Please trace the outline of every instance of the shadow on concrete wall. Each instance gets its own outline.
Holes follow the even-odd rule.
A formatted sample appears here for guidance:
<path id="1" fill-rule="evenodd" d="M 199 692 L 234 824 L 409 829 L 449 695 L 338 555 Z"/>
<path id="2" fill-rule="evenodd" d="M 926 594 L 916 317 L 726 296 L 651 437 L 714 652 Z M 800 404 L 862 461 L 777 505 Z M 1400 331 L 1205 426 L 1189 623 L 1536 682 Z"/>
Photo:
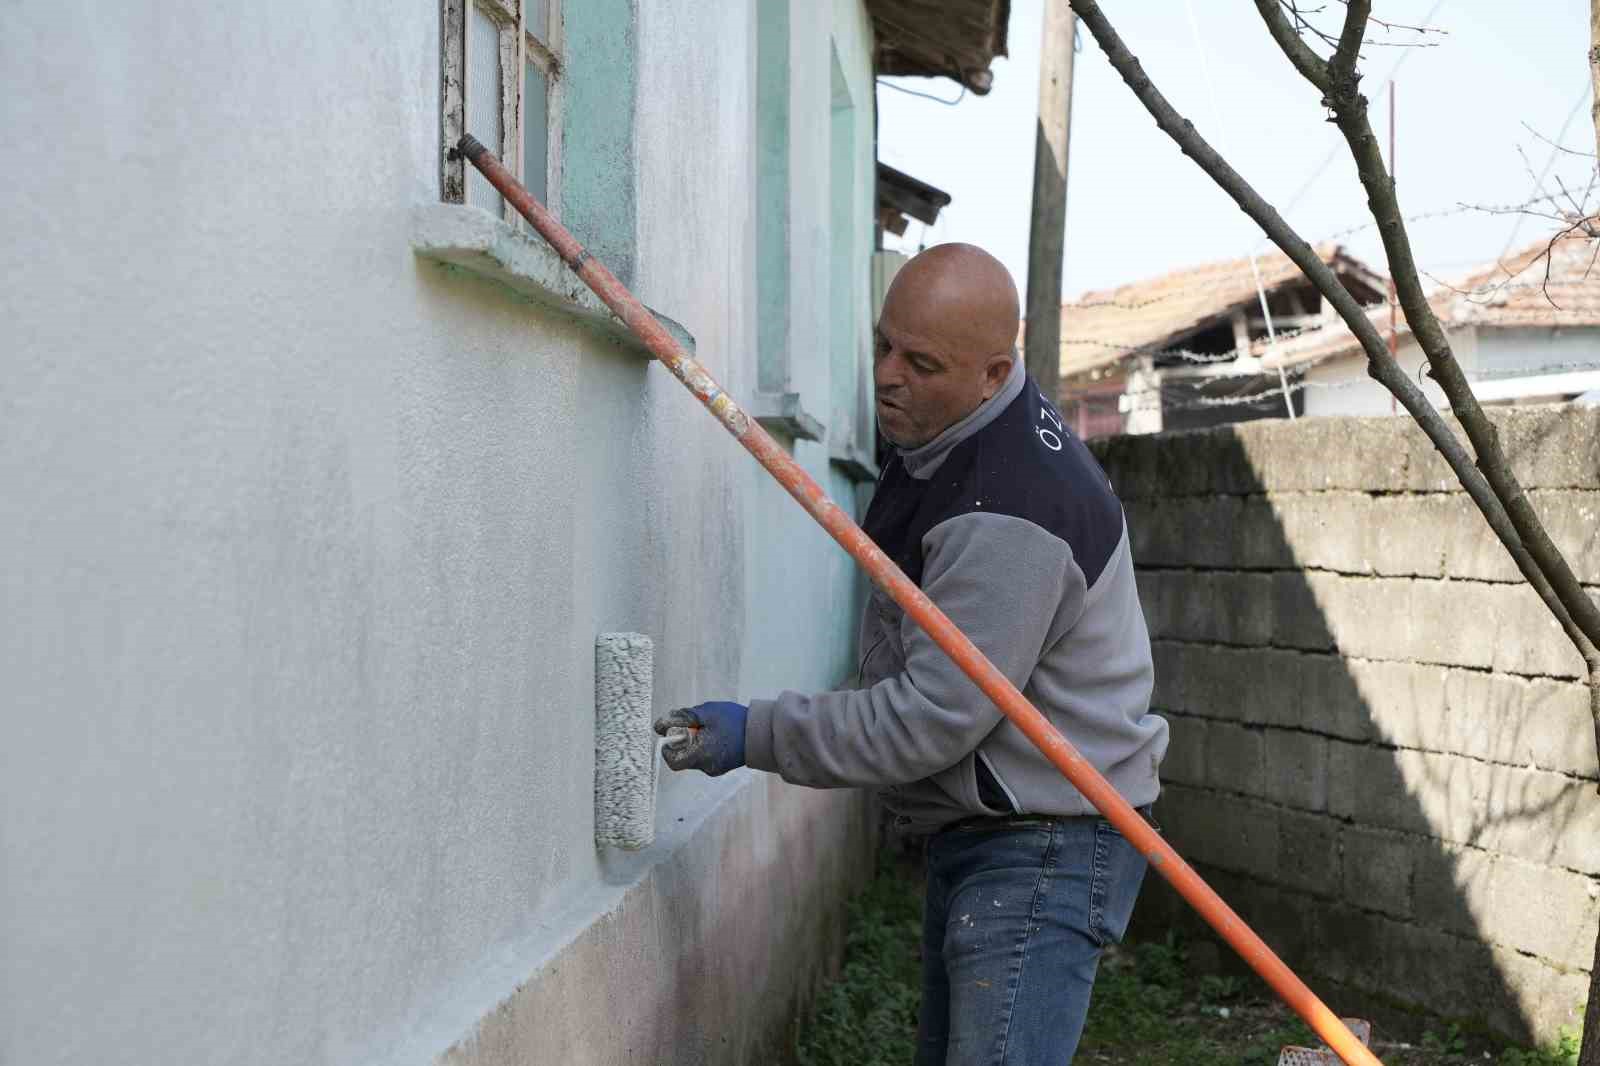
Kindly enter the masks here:
<path id="1" fill-rule="evenodd" d="M 1157 661 L 1156 707 L 1173 725 L 1159 816 L 1173 844 L 1334 1009 L 1375 1016 L 1392 1029 L 1427 1025 L 1427 1016 L 1456 1019 L 1524 1043 L 1550 1040 L 1581 1017 L 1595 935 L 1600 868 L 1600 799 L 1580 661 L 1418 430 L 1405 419 L 1318 419 L 1099 441 L 1095 448 L 1125 502 Z M 1497 417 L 1535 503 L 1585 583 L 1600 584 L 1600 414 L 1545 409 Z M 1152 936 L 1175 924 L 1203 934 L 1199 920 L 1163 881 L 1149 880 L 1133 935 Z"/>

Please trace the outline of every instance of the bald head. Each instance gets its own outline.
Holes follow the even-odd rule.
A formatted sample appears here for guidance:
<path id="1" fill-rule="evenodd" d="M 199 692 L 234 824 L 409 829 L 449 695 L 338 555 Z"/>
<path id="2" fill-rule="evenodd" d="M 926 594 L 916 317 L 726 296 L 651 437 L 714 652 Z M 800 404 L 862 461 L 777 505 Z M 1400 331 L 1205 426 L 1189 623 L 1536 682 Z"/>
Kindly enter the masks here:
<path id="1" fill-rule="evenodd" d="M 887 438 L 902 448 L 914 448 L 929 441 L 998 392 L 1011 370 L 1020 312 L 1017 290 L 1007 270 L 997 259 L 973 245 L 955 243 L 936 246 L 914 257 L 898 272 L 887 294 L 877 330 L 874 367 L 879 425 Z"/>

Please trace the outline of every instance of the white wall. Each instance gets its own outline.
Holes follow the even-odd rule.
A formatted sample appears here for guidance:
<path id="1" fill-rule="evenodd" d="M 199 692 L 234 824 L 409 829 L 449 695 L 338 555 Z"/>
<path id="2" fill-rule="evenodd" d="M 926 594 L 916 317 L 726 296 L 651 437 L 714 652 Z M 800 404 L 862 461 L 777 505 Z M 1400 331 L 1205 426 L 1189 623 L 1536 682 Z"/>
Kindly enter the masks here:
<path id="1" fill-rule="evenodd" d="M 1451 347 L 1469 380 L 1487 385 L 1479 397 L 1486 402 L 1526 397 L 1527 402 L 1548 402 L 1553 392 L 1580 391 L 1589 386 L 1585 371 L 1600 370 L 1600 334 L 1588 328 L 1546 329 L 1513 329 L 1465 326 L 1450 330 Z M 1306 415 L 1370 415 L 1390 413 L 1394 404 L 1388 391 L 1369 376 L 1365 358 L 1352 356 L 1315 365 L 1306 375 Z M 1449 408 L 1442 391 L 1421 372 L 1427 361 L 1413 336 L 1401 337 L 1396 358 L 1437 408 Z M 1514 383 L 1517 377 L 1530 379 L 1522 387 Z"/>
<path id="2" fill-rule="evenodd" d="M 1368 375 L 1365 357 L 1352 356 L 1315 364 L 1304 375 L 1304 414 L 1308 416 L 1375 415 L 1404 412 L 1395 402 L 1386 388 Z M 1410 334 L 1398 339 L 1396 359 L 1436 408 L 1449 408 L 1443 393 L 1432 380 L 1420 374 L 1427 360 Z M 1469 327 L 1451 331 L 1450 340 L 1457 359 L 1470 376 L 1476 367 L 1477 332 Z"/>
<path id="3" fill-rule="evenodd" d="M 489 284 L 417 259 L 409 246 L 410 207 L 437 198 L 437 3 L 13 5 L 0 32 L 0 130 L 28 161 L 0 207 L 0 318 L 8 324 L 0 399 L 0 557 L 6 560 L 0 645 L 5 744 L 0 746 L 0 1060 L 19 1063 L 426 1061 L 509 989 L 484 974 L 522 975 L 604 910 L 618 871 L 604 869 L 592 846 L 592 643 L 595 632 L 628 627 L 657 638 L 657 707 L 833 682 L 850 668 L 852 574 L 840 554 L 661 369 Z M 689 327 L 707 364 L 739 395 L 754 386 L 752 172 L 754 27 L 751 6 L 645 3 L 639 83 L 639 295 Z M 663 818 L 747 786 L 664 780 Z M 827 50 L 819 46 L 820 124 L 827 129 Z M 841 489 L 819 445 L 801 456 Z"/>

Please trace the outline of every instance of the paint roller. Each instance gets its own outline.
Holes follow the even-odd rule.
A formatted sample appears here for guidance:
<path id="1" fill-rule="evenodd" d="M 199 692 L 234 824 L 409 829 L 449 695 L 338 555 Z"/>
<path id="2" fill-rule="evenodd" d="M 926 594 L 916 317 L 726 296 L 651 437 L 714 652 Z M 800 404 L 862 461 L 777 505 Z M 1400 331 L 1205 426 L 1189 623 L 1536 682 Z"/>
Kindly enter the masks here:
<path id="1" fill-rule="evenodd" d="M 595 737 L 594 810 L 595 838 L 597 845 L 636 850 L 648 847 L 654 840 L 654 807 L 657 767 L 657 741 L 652 729 L 653 642 L 642 633 L 600 633 L 595 643 Z"/>

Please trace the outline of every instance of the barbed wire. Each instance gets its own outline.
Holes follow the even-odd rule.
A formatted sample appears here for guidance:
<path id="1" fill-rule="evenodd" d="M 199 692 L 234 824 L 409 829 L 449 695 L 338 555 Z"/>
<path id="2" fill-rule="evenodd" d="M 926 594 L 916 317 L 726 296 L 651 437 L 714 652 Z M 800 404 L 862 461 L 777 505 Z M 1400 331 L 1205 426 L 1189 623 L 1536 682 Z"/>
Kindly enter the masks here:
<path id="1" fill-rule="evenodd" d="M 1375 384 L 1370 378 L 1356 377 L 1344 381 L 1326 382 L 1306 380 L 1302 374 L 1284 386 L 1259 373 L 1240 375 L 1263 383 L 1262 391 L 1241 395 L 1212 397 L 1191 395 L 1193 390 L 1217 379 L 1193 379 L 1179 383 L 1157 383 L 1125 390 L 1119 393 L 1077 398 L 1077 402 L 1093 404 L 1098 400 L 1116 400 L 1120 410 L 1125 399 L 1128 411 L 1174 411 L 1247 406 L 1254 404 L 1282 405 L 1286 393 L 1293 395 L 1305 390 L 1335 390 Z M 1542 364 L 1536 367 L 1508 369 L 1502 372 L 1477 375 L 1470 383 L 1487 383 L 1537 377 L 1552 373 L 1584 370 L 1600 372 L 1600 358 L 1589 361 L 1572 361 Z"/>
<path id="2" fill-rule="evenodd" d="M 1521 213 L 1540 204 L 1553 202 L 1561 198 L 1557 193 L 1534 197 L 1520 203 L 1504 204 L 1470 204 L 1458 201 L 1453 207 L 1433 209 L 1405 216 L 1403 220 L 1406 224 L 1448 218 L 1468 213 L 1506 214 Z M 1109 298 L 1078 301 L 1065 306 L 1073 310 L 1084 310 L 1105 307 L 1127 310 L 1136 310 L 1192 295 L 1190 289 L 1179 289 L 1136 300 L 1120 300 Z M 1329 233 L 1308 243 L 1314 245 L 1338 240 L 1377 228 L 1377 221 L 1369 221 Z"/>
<path id="3" fill-rule="evenodd" d="M 1223 363 L 1233 361 L 1240 357 L 1240 353 L 1234 349 L 1224 353 L 1204 353 L 1183 349 L 1159 349 L 1145 353 L 1161 359 L 1174 358 L 1198 364 Z M 1061 346 L 1073 345 L 1098 348 L 1125 353 L 1132 353 L 1148 347 L 1151 341 L 1128 342 L 1090 338 L 1061 339 Z M 1327 325 L 1342 323 L 1342 319 L 1335 317 L 1317 325 L 1277 331 L 1276 341 L 1278 345 L 1308 334 L 1320 333 Z M 1252 340 L 1252 346 L 1259 343 L 1269 348 L 1275 347 L 1263 337 Z"/>

